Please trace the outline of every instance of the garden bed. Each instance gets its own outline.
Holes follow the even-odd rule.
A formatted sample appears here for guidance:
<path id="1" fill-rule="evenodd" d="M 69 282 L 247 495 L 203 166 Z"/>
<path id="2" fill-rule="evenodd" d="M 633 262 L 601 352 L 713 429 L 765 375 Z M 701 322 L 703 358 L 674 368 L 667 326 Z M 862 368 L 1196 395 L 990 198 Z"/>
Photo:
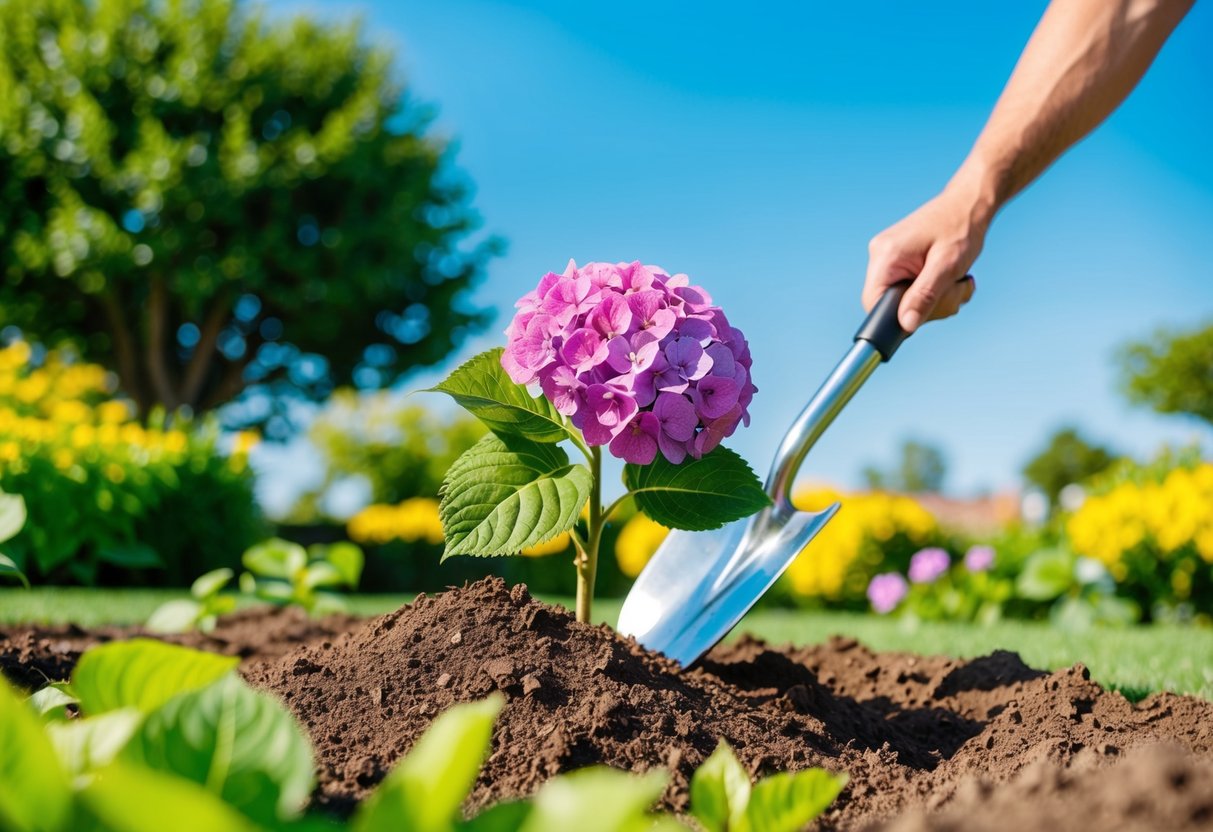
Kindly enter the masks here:
<path id="1" fill-rule="evenodd" d="M 800 648 L 775 648 L 750 638 L 718 648 L 689 673 L 604 628 L 576 623 L 563 609 L 532 600 L 524 589 L 491 579 L 414 603 L 361 625 L 345 618 L 312 623 L 292 613 L 244 612 L 224 621 L 210 637 L 190 636 L 188 644 L 246 657 L 242 671 L 252 684 L 279 694 L 309 731 L 318 753 L 317 803 L 343 815 L 367 794 L 438 713 L 451 705 L 502 691 L 509 699 L 495 730 L 493 751 L 467 804 L 470 811 L 531 791 L 554 774 L 597 762 L 638 771 L 661 766 L 674 772 L 662 802 L 673 809 L 685 809 L 688 775 L 724 737 L 752 772 L 821 766 L 850 774 L 850 784 L 820 822 L 822 828 L 859 828 L 875 823 L 898 829 L 1065 827 L 1093 823 L 1104 829 L 1198 829 L 1213 826 L 1213 702 L 1159 693 L 1135 705 L 1093 683 L 1081 665 L 1051 674 L 1027 668 L 1013 653 L 998 653 L 970 661 L 870 651 L 851 639 Z M 133 630 L 67 630 L 11 631 L 0 640 L 0 667 L 20 684 L 66 674 L 79 650 L 92 642 L 131 635 Z"/>

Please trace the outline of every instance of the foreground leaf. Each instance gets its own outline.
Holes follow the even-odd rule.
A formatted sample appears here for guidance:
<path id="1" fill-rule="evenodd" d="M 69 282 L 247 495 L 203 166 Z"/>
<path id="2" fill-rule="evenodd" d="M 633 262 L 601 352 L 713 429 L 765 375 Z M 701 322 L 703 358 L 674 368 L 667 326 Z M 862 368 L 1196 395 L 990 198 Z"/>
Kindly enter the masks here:
<path id="1" fill-rule="evenodd" d="M 198 600 L 204 600 L 211 596 L 216 595 L 234 576 L 233 569 L 223 567 L 205 573 L 195 580 L 191 586 L 191 595 Z"/>
<path id="2" fill-rule="evenodd" d="M 444 392 L 496 433 L 521 436 L 540 443 L 552 443 L 572 438 L 572 434 L 565 419 L 546 398 L 531 396 L 526 388 L 513 382 L 501 365 L 502 348 L 497 348 L 477 355 L 459 367 L 442 382 L 425 392 Z"/>
<path id="3" fill-rule="evenodd" d="M 85 805 L 106 828 L 128 832 L 164 832 L 167 828 L 179 832 L 255 832 L 260 828 L 237 810 L 195 783 L 163 773 L 125 764 L 116 763 L 97 773 L 82 795 Z"/>
<path id="4" fill-rule="evenodd" d="M 0 677 L 0 830 L 56 830 L 64 828 L 70 809 L 71 798 L 69 781 L 37 716 L 8 684 Z"/>
<path id="5" fill-rule="evenodd" d="M 449 470 L 442 486 L 440 512 L 446 543 L 443 558 L 455 555 L 510 555 L 547 540 L 573 527 L 590 494 L 592 479 L 587 467 L 570 463 L 567 454 L 559 446 L 540 443 L 514 436 L 499 437 L 490 433 L 458 458 Z"/>
<path id="6" fill-rule="evenodd" d="M 148 716 L 122 753 L 123 760 L 197 782 L 259 822 L 267 824 L 298 814 L 313 787 L 313 761 L 310 745 L 292 715 L 278 701 L 268 695 L 253 690 L 232 674 L 207 687 L 174 698 Z"/>
<path id="7" fill-rule="evenodd" d="M 259 577 L 277 578 L 290 581 L 306 568 L 308 559 L 306 550 L 299 544 L 275 537 L 254 545 L 245 551 L 242 557 L 242 562 L 245 567 Z"/>
<path id="8" fill-rule="evenodd" d="M 24 526 L 27 518 L 27 511 L 24 499 L 21 495 L 0 492 L 0 543 L 9 540 L 18 534 Z"/>
<path id="9" fill-rule="evenodd" d="M 30 586 L 30 582 L 23 572 L 19 569 L 14 561 L 5 555 L 0 554 L 0 578 L 7 577 L 12 577 L 17 579 L 28 589 Z"/>
<path id="10" fill-rule="evenodd" d="M 394 832 L 403 828 L 415 832 L 445 832 L 452 829 L 463 801 L 473 786 L 489 750 L 493 724 L 504 703 L 504 698 L 498 694 L 478 702 L 454 706 L 435 720 L 405 757 L 388 775 L 371 797 L 360 806 L 352 825 L 353 832 Z"/>
<path id="11" fill-rule="evenodd" d="M 44 722 L 60 721 L 68 719 L 66 710 L 69 705 L 78 704 L 78 700 L 70 690 L 69 686 L 64 683 L 53 683 L 33 693 L 26 702 L 40 715 Z"/>
<path id="12" fill-rule="evenodd" d="M 755 513 L 771 503 L 760 482 L 748 464 L 736 453 L 724 447 L 719 447 L 698 460 L 690 459 L 679 465 L 673 465 L 659 454 L 651 465 L 642 466 L 627 464 L 624 469 L 624 480 L 627 487 L 634 495 L 638 508 L 656 522 L 667 527 L 694 531 L 711 530 Z"/>
<path id="13" fill-rule="evenodd" d="M 642 830 L 680 828 L 671 818 L 658 819 L 649 814 L 649 809 L 664 790 L 668 777 L 665 771 L 657 770 L 638 775 L 598 766 L 572 772 L 547 782 L 535 796 L 532 810 L 520 828 L 521 832 L 564 832 L 571 829 L 580 832 L 638 832 Z"/>
<path id="14" fill-rule="evenodd" d="M 82 711 L 87 715 L 94 715 L 121 708 L 131 707 L 147 713 L 162 705 L 175 695 L 205 687 L 234 669 L 239 662 L 239 658 L 221 656 L 148 639 L 135 639 L 98 646 L 87 651 L 78 662 L 72 676 L 72 687 L 80 701 Z"/>
<path id="15" fill-rule="evenodd" d="M 707 832 L 723 832 L 740 829 L 743 823 L 751 792 L 751 782 L 748 774 L 737 759 L 729 744 L 722 739 L 712 754 L 693 773 L 690 784 L 690 812 Z"/>
<path id="16" fill-rule="evenodd" d="M 74 776 L 108 765 L 127 744 L 143 719 L 143 715 L 135 709 L 123 709 L 108 712 L 99 716 L 60 722 L 48 725 L 47 733 L 64 767 Z"/>
<path id="17" fill-rule="evenodd" d="M 847 775 L 836 775 L 823 769 L 809 769 L 804 771 L 779 773 L 763 779 L 753 787 L 746 813 L 749 832 L 798 832 L 828 807 L 839 794 L 848 781 Z"/>

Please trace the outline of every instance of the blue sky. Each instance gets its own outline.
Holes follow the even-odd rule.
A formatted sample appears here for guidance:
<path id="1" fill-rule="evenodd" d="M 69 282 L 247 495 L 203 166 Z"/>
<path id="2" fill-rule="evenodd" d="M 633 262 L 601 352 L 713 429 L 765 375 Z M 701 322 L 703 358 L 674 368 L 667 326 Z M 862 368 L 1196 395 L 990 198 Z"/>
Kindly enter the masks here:
<path id="1" fill-rule="evenodd" d="M 752 426 L 731 441 L 762 472 L 788 424 L 844 351 L 863 314 L 858 302 L 869 238 L 938 191 L 973 141 L 1045 4 L 946 2 L 765 3 L 743 8 L 735 3 L 607 3 L 366 0 L 276 0 L 273 12 L 363 17 L 373 37 L 394 46 L 412 94 L 439 107 L 435 131 L 458 141 L 458 162 L 474 182 L 486 229 L 509 240 L 509 254 L 494 262 L 475 299 L 500 311 L 492 333 L 470 343 L 458 359 L 498 342 L 514 299 L 568 260 L 641 260 L 686 273 L 706 287 L 751 340 L 758 393 Z M 801 477 L 856 485 L 863 464 L 889 461 L 903 437 L 938 443 L 948 453 L 951 491 L 1014 486 L 1022 463 L 1056 426 L 1071 422 L 1124 451 L 1146 455 L 1162 443 L 1209 439 L 1198 423 L 1128 407 L 1116 392 L 1112 356 L 1117 345 L 1161 326 L 1192 326 L 1213 317 L 1209 246 L 1213 236 L 1213 3 L 1198 3 L 1126 106 L 1003 212 L 976 267 L 980 293 L 959 318 L 927 326 L 878 372 L 809 457 Z"/>

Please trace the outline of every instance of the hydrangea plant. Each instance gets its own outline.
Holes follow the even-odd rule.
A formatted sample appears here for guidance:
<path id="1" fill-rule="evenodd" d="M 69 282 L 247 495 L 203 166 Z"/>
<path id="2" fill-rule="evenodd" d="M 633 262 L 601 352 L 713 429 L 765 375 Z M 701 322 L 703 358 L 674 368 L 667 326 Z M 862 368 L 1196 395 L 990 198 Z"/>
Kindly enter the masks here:
<path id="1" fill-rule="evenodd" d="M 756 391 L 750 372 L 752 362 L 747 342 L 703 288 L 691 284 L 687 276 L 640 264 L 589 263 L 579 268 L 571 261 L 563 273 L 549 273 L 516 304 L 517 311 L 506 330 L 507 346 L 473 357 L 432 390 L 448 393 L 492 431 L 452 465 L 442 486 L 440 511 L 446 540 L 444 555 L 510 555 L 569 531 L 576 549 L 578 619 L 588 621 L 602 530 L 615 509 L 630 497 L 652 519 L 670 528 L 710 530 L 759 510 L 770 502 L 749 465 L 720 443 L 749 421 L 748 407 Z M 624 495 L 605 507 L 602 500 L 602 448 L 623 461 Z M 587 464 L 572 464 L 562 442 L 583 453 Z"/>

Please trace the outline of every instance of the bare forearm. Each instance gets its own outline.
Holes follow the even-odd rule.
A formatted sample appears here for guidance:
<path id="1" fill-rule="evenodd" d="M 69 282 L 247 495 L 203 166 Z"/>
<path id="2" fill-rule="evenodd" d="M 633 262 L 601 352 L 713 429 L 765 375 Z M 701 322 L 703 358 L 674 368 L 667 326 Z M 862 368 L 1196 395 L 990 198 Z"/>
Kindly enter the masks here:
<path id="1" fill-rule="evenodd" d="M 988 222 L 999 208 L 1036 178 L 1066 150 L 1102 122 L 1135 87 L 1169 35 L 1191 7 L 1195 0 L 1053 0 L 1037 27 L 981 135 L 951 185 L 972 193 L 975 215 Z"/>

